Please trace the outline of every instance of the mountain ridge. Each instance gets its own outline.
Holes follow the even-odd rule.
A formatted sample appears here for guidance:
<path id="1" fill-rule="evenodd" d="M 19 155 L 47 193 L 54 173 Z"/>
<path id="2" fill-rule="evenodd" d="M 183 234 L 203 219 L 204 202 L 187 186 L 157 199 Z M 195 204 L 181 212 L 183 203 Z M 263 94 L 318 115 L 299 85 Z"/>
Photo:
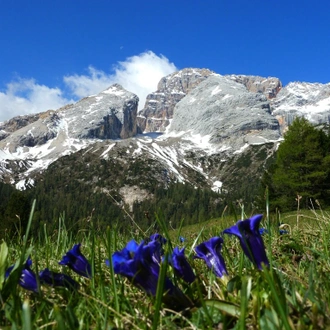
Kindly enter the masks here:
<path id="1" fill-rule="evenodd" d="M 165 175 L 155 175 L 160 185 L 165 188 L 169 181 L 186 183 L 196 187 L 203 187 L 220 193 L 233 192 L 239 183 L 239 175 L 245 175 L 247 180 L 258 180 L 267 163 L 275 153 L 278 144 L 281 140 L 284 132 L 295 116 L 308 115 L 317 123 L 330 121 L 330 84 L 292 83 L 284 87 L 278 78 L 238 75 L 222 76 L 207 69 L 187 68 L 162 78 L 156 91 L 148 95 L 144 109 L 138 112 L 138 97 L 115 84 L 97 95 L 87 97 L 73 104 L 54 110 L 28 116 L 15 117 L 0 125 L 0 176 L 2 181 L 14 185 L 19 189 L 25 189 L 38 183 L 49 166 L 63 157 L 67 157 L 78 152 L 97 158 L 97 145 L 103 149 L 102 161 L 119 160 L 118 167 L 141 156 L 139 162 L 154 163 L 145 167 L 146 172 L 153 171 L 153 166 Z M 140 194 L 148 198 L 153 195 L 140 186 L 136 179 L 135 182 L 119 184 L 116 188 L 131 207 Z M 95 185 L 95 182 L 88 180 L 89 184 Z M 107 191 L 106 186 L 99 191 Z M 230 173 L 236 173 L 236 178 Z"/>

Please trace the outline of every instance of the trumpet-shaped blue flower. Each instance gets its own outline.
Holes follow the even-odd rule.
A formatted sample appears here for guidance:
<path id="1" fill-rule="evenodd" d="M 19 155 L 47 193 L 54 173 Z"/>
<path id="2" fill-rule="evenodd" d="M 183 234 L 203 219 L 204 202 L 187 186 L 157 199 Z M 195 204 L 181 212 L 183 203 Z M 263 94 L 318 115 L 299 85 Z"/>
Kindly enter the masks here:
<path id="1" fill-rule="evenodd" d="M 38 293 L 38 289 L 37 278 L 35 274 L 31 269 L 32 263 L 30 256 L 29 256 L 23 267 L 19 281 L 19 285 L 25 289 Z M 11 265 L 6 271 L 5 274 L 5 279 L 9 276 L 15 265 Z"/>
<path id="2" fill-rule="evenodd" d="M 80 249 L 80 245 L 82 244 L 77 244 L 63 256 L 61 261 L 58 263 L 61 265 L 66 265 L 75 272 L 80 275 L 89 278 L 91 278 L 92 275 L 91 266 L 87 259 L 85 257 L 81 252 Z"/>
<path id="3" fill-rule="evenodd" d="M 164 245 L 165 245 L 167 241 L 163 236 L 157 233 L 150 236 L 150 242 L 156 242 L 155 248 L 152 256 L 155 262 L 160 263 L 164 254 L 163 244 Z"/>
<path id="4" fill-rule="evenodd" d="M 160 242 L 162 246 L 163 245 L 166 244 L 167 241 L 166 238 L 164 238 L 161 234 L 157 233 L 154 233 L 156 234 L 152 234 L 150 237 L 151 242 L 152 241 L 155 240 Z"/>
<path id="5" fill-rule="evenodd" d="M 185 281 L 188 283 L 192 283 L 195 279 L 195 275 L 191 267 L 191 266 L 187 260 L 184 253 L 185 248 L 182 248 L 181 250 L 177 247 L 175 247 L 172 254 L 169 259 L 169 263 L 173 268 L 175 273 Z"/>
<path id="6" fill-rule="evenodd" d="M 258 214 L 248 219 L 238 221 L 235 225 L 229 228 L 224 230 L 223 233 L 237 236 L 240 240 L 240 243 L 244 253 L 259 269 L 262 269 L 262 263 L 269 267 L 269 262 L 265 251 L 265 247 L 261 235 L 259 231 L 259 226 L 263 215 Z"/>
<path id="7" fill-rule="evenodd" d="M 223 239 L 220 237 L 213 237 L 207 241 L 202 243 L 195 247 L 196 254 L 195 258 L 199 258 L 204 260 L 209 268 L 212 269 L 216 276 L 221 277 L 228 274 L 224 260 L 221 254 L 221 250 L 223 242 Z"/>
<path id="8" fill-rule="evenodd" d="M 55 272 L 51 271 L 47 268 L 45 268 L 45 269 L 39 272 L 39 275 L 40 283 L 45 284 L 52 286 L 57 286 L 64 287 L 70 289 L 78 289 L 79 287 L 79 283 L 78 283 L 69 276 L 65 274 Z"/>
<path id="9" fill-rule="evenodd" d="M 145 291 L 148 295 L 152 296 L 156 295 L 158 281 L 160 269 L 160 265 L 155 256 L 159 255 L 159 251 L 161 248 L 161 243 L 157 240 L 153 240 L 147 244 L 143 240 L 139 245 L 132 239 L 123 250 L 113 253 L 112 258 L 113 267 L 115 273 L 124 276 L 129 279 L 132 284 Z M 173 308 L 180 310 L 187 307 L 191 307 L 191 303 L 179 288 L 175 287 L 169 278 L 165 276 L 164 289 L 165 294 L 164 301 L 173 303 Z M 106 260 L 106 264 L 109 266 L 109 260 Z"/>
<path id="10" fill-rule="evenodd" d="M 23 288 L 37 293 L 38 291 L 37 279 L 36 275 L 31 269 L 27 268 L 26 268 L 22 270 L 21 276 L 19 282 L 20 286 L 24 287 Z"/>
<path id="11" fill-rule="evenodd" d="M 160 266 L 154 255 L 158 256 L 161 245 L 156 239 L 147 244 L 143 241 L 139 245 L 132 239 L 123 250 L 115 252 L 112 256 L 112 260 L 115 273 L 127 277 L 133 284 L 142 289 L 149 295 L 155 296 L 157 288 L 158 278 Z M 165 285 L 165 290 L 171 290 L 175 287 L 170 280 L 166 278 Z M 105 264 L 109 265 L 109 261 L 107 259 Z"/>

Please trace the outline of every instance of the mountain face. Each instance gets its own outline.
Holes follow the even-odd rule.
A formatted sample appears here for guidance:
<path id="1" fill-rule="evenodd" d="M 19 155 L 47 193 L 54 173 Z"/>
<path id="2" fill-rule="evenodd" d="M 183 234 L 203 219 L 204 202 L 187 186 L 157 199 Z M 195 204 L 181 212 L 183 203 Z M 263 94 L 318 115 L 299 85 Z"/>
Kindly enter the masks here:
<path id="1" fill-rule="evenodd" d="M 187 68 L 169 75 L 161 79 L 158 85 L 157 90 L 147 96 L 144 108 L 139 112 L 138 121 L 141 131 L 148 132 L 153 132 L 157 131 L 164 132 L 173 116 L 175 105 L 182 99 L 201 82 L 211 75 L 216 74 L 208 69 L 197 69 Z"/>
<path id="2" fill-rule="evenodd" d="M 197 134 L 201 136 L 208 136 L 211 143 L 219 144 L 220 143 L 224 144 L 228 147 L 236 149 L 241 147 L 245 144 L 263 143 L 270 140 L 278 140 L 281 136 L 280 134 L 278 121 L 271 115 L 270 104 L 265 95 L 261 93 L 252 93 L 247 90 L 245 86 L 226 77 L 214 75 L 202 82 L 183 99 L 177 104 L 169 132 L 189 131 L 193 134 Z"/>
<path id="3" fill-rule="evenodd" d="M 299 82 L 292 82 L 280 91 L 275 99 L 273 99 L 272 105 L 273 111 L 272 113 L 277 119 L 284 130 L 287 126 L 291 124 L 295 117 L 299 116 L 299 117 L 303 116 L 311 122 L 315 124 L 328 123 L 330 122 L 330 83 L 326 84 Z"/>
<path id="4" fill-rule="evenodd" d="M 19 116 L 0 124 L 0 177 L 2 182 L 10 183 L 20 189 L 44 187 L 42 191 L 52 191 L 55 197 L 58 190 L 67 191 L 68 186 L 79 187 L 79 191 L 88 191 L 92 194 L 117 195 L 117 202 L 128 207 L 128 211 L 133 211 L 135 203 L 141 203 L 145 200 L 152 201 L 161 189 L 166 190 L 173 184 L 180 183 L 214 192 L 221 196 L 228 194 L 237 198 L 251 198 L 255 192 L 265 167 L 271 161 L 282 138 L 282 133 L 296 116 L 304 115 L 314 123 L 330 122 L 330 84 L 291 83 L 284 88 L 278 78 L 236 75 L 221 76 L 207 69 L 189 69 L 179 71 L 161 79 L 155 92 L 148 95 L 144 108 L 138 113 L 138 97 L 116 84 L 97 95 L 88 97 L 59 109 L 28 116 Z M 56 187 L 51 190 L 48 183 L 56 177 Z"/>

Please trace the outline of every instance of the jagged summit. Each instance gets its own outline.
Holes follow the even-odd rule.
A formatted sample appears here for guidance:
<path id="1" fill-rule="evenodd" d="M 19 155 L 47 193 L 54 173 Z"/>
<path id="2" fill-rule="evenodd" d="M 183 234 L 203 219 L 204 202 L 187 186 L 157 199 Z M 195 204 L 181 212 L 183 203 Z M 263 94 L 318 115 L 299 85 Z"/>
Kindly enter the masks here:
<path id="1" fill-rule="evenodd" d="M 175 105 L 182 99 L 201 82 L 205 80 L 209 76 L 217 73 L 207 69 L 187 68 L 173 73 L 161 79 L 157 86 L 157 90 L 147 96 L 145 105 L 138 115 L 138 123 L 142 131 L 148 132 L 159 131 L 164 132 L 169 124 L 173 114 Z"/>
<path id="2" fill-rule="evenodd" d="M 282 84 L 280 80 L 279 79 L 274 77 L 270 77 L 266 78 L 258 76 L 236 75 L 229 75 L 228 77 L 233 80 L 246 86 L 246 87 L 250 92 L 259 93 L 263 93 L 268 99 L 272 99 L 276 97 L 278 93 L 282 88 Z"/>
<path id="3" fill-rule="evenodd" d="M 136 117 L 139 98 L 134 94 L 127 91 L 120 85 L 114 84 L 97 95 L 84 98 L 61 113 L 68 126 L 68 134 L 73 138 L 97 138 L 104 139 L 127 138 L 136 135 L 137 132 Z"/>
<path id="4" fill-rule="evenodd" d="M 99 139 L 111 139 L 128 138 L 137 135 L 136 117 L 138 106 L 138 97 L 134 94 L 125 90 L 122 86 L 116 84 L 96 95 L 84 98 L 76 103 L 61 108 L 55 111 L 49 111 L 32 116 L 16 117 L 6 122 L 1 126 L 0 145 L 2 152 L 0 157 L 2 177 L 12 181 L 26 177 L 45 169 L 53 162 L 65 155 L 76 152 Z M 14 174 L 18 169 L 24 173 L 18 176 Z M 17 169 L 11 174 L 12 167 Z M 22 161 L 22 166 L 18 165 Z"/>

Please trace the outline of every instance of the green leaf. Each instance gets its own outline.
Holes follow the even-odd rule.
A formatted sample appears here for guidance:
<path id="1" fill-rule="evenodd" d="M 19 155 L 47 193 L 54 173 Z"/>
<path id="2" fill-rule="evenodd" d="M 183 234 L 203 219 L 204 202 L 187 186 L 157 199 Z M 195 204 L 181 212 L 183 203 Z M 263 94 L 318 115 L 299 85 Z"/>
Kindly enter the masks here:
<path id="1" fill-rule="evenodd" d="M 225 301 L 221 300 L 206 300 L 205 303 L 206 306 L 212 307 L 217 309 L 227 314 L 236 318 L 238 318 L 240 315 L 240 307 L 237 305 L 230 302 Z"/>
<path id="2" fill-rule="evenodd" d="M 28 300 L 26 300 L 23 302 L 22 311 L 22 322 L 23 326 L 22 329 L 25 330 L 32 330 L 31 313 L 31 309 L 30 304 Z"/>
<path id="3" fill-rule="evenodd" d="M 0 247 L 0 289 L 1 291 L 5 278 L 5 273 L 7 266 L 8 248 L 6 242 L 3 242 Z"/>

